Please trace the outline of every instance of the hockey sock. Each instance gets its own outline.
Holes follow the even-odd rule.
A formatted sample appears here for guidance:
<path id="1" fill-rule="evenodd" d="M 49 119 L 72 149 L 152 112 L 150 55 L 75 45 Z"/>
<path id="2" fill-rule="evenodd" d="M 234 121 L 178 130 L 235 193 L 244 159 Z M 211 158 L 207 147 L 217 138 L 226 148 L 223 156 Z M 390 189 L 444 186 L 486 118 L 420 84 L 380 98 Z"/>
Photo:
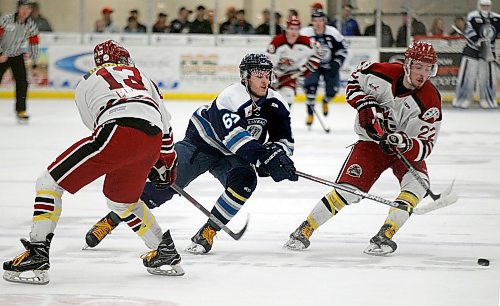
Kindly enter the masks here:
<path id="1" fill-rule="evenodd" d="M 108 199 L 107 201 L 108 207 L 120 217 L 145 243 L 148 248 L 152 249 L 156 249 L 161 241 L 162 237 L 162 230 L 156 221 L 154 216 L 147 206 L 140 199 L 138 202 L 130 204 L 126 203 L 119 203 Z"/>
<path id="2" fill-rule="evenodd" d="M 411 214 L 406 211 L 399 209 L 395 208 L 391 208 L 387 217 L 384 224 L 390 225 L 385 232 L 386 236 L 391 239 L 394 235 L 403 225 L 409 218 Z M 413 208 L 417 205 L 419 201 L 418 197 L 411 193 L 407 191 L 402 191 L 399 195 L 395 201 L 397 202 L 401 202 Z"/>
<path id="3" fill-rule="evenodd" d="M 331 218 L 336 214 L 346 205 L 346 201 L 337 193 L 335 189 L 334 189 L 323 197 L 316 205 L 308 217 L 307 220 L 315 230 Z"/>
<path id="4" fill-rule="evenodd" d="M 231 187 L 228 187 L 217 200 L 215 205 L 212 210 L 211 213 L 224 224 L 227 224 L 237 213 L 243 206 L 247 199 L 247 198 L 233 190 Z M 210 225 L 216 230 L 219 231 L 220 227 L 213 222 L 209 221 Z"/>
<path id="5" fill-rule="evenodd" d="M 61 198 L 64 191 L 61 187 L 58 186 L 47 170 L 37 179 L 35 190 L 36 188 L 36 192 L 30 237 L 31 242 L 36 242 L 45 241 L 48 234 L 54 232 L 58 221 L 62 211 L 62 200 Z"/>

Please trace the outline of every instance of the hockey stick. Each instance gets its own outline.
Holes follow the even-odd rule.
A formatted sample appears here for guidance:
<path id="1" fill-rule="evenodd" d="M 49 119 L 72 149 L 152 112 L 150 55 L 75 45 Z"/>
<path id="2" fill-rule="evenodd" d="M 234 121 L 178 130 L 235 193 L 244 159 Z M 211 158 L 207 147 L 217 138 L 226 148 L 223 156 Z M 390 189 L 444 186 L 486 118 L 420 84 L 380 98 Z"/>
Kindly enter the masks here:
<path id="1" fill-rule="evenodd" d="M 248 218 L 243 228 L 239 232 L 235 233 L 232 231 L 225 225 L 213 215 L 201 204 L 195 199 L 175 183 L 169 186 L 179 194 L 185 198 L 192 204 L 200 210 L 205 215 L 230 236 L 235 240 L 239 240 L 245 232 L 247 228 L 248 224 Z"/>
<path id="2" fill-rule="evenodd" d="M 325 124 L 320 116 L 316 110 L 315 107 L 314 103 L 312 104 L 308 104 L 310 103 L 306 102 L 307 106 L 312 110 L 313 114 L 318 120 L 322 128 L 326 133 L 330 133 L 330 127 L 325 125 Z"/>
<path id="3" fill-rule="evenodd" d="M 396 208 L 418 215 L 424 214 L 442 207 L 433 205 L 434 202 L 424 206 L 425 207 L 418 207 L 414 209 L 409 205 L 388 200 L 379 196 L 373 195 L 369 193 L 364 192 L 348 185 L 343 185 L 335 183 L 331 181 L 308 174 L 298 171 L 294 172 L 300 177 L 332 187 L 336 188 L 336 189 L 345 191 L 358 196 Z"/>

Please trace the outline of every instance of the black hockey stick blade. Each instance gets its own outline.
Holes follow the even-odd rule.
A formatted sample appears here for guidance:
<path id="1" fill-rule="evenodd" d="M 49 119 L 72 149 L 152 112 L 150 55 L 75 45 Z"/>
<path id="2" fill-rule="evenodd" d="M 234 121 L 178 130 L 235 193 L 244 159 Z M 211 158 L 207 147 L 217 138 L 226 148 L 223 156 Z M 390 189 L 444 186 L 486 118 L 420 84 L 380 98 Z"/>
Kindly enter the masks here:
<path id="1" fill-rule="evenodd" d="M 174 183 L 170 187 L 174 190 L 180 195 L 185 198 L 211 220 L 231 237 L 235 240 L 239 240 L 245 232 L 248 226 L 249 218 L 247 218 L 246 222 L 243 228 L 238 232 L 234 232 L 225 225 L 218 219 L 213 215 L 201 204 L 195 199 L 180 187 Z"/>

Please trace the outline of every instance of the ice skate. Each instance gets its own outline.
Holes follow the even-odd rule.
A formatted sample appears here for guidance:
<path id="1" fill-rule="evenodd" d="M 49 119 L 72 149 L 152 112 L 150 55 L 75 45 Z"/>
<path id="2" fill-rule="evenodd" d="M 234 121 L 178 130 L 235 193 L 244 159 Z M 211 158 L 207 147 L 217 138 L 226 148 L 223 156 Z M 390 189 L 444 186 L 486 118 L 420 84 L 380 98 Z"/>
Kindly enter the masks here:
<path id="1" fill-rule="evenodd" d="M 365 255 L 366 254 L 377 256 L 383 256 L 394 252 L 397 248 L 397 244 L 392 240 L 385 235 L 385 232 L 389 225 L 383 225 L 379 233 L 370 239 L 370 244 L 364 251 Z"/>
<path id="2" fill-rule="evenodd" d="M 175 246 L 170 234 L 169 229 L 162 235 L 162 240 L 156 250 L 153 250 L 141 256 L 144 265 L 149 273 L 154 275 L 175 276 L 181 276 L 185 274 L 185 273 L 181 266 L 180 267 L 181 258 L 180 254 L 176 251 Z M 166 267 L 164 266 L 168 266 L 168 269 L 161 269 Z"/>
<path id="3" fill-rule="evenodd" d="M 328 116 L 329 112 L 329 109 L 328 102 L 323 101 L 322 104 L 322 108 L 323 114 L 325 117 Z"/>
<path id="4" fill-rule="evenodd" d="M 310 242 L 309 238 L 310 238 L 314 230 L 308 221 L 304 221 L 291 235 L 290 233 L 290 238 L 284 246 L 284 248 L 295 251 L 299 250 L 303 250 L 310 246 Z"/>
<path id="5" fill-rule="evenodd" d="M 119 223 L 115 223 L 111 218 L 112 211 L 105 216 L 101 219 L 95 224 L 92 227 L 87 233 L 85 237 L 86 244 L 82 249 L 92 248 L 98 245 L 107 235 L 111 233 L 113 229 L 117 227 Z"/>
<path id="6" fill-rule="evenodd" d="M 16 113 L 16 116 L 18 124 L 27 124 L 29 120 L 29 115 L 27 115 L 25 111 L 20 111 Z"/>
<path id="7" fill-rule="evenodd" d="M 186 248 L 186 251 L 198 255 L 207 253 L 211 250 L 213 243 L 214 238 L 217 233 L 215 229 L 207 222 L 204 226 L 202 226 L 198 232 L 191 238 L 192 244 Z"/>
<path id="8" fill-rule="evenodd" d="M 4 273 L 3 277 L 5 281 L 30 284 L 37 284 L 44 285 L 49 283 L 48 269 L 50 268 L 49 255 L 50 244 L 54 234 L 51 233 L 46 236 L 46 241 L 38 242 L 31 242 L 23 238 L 21 241 L 26 250 L 26 251 L 21 254 L 10 261 L 3 262 Z M 35 275 L 20 275 L 25 272 L 29 274 L 33 273 Z"/>

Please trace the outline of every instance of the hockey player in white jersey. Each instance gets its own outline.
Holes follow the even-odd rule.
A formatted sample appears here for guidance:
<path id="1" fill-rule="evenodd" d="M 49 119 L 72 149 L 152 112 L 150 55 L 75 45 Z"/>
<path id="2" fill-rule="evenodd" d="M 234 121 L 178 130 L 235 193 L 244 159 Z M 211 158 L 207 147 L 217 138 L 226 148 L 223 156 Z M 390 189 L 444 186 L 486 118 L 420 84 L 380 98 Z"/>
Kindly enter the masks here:
<path id="1" fill-rule="evenodd" d="M 300 30 L 301 22 L 299 18 L 295 16 L 290 16 L 287 21 L 287 27 L 285 33 L 275 36 L 267 48 L 267 53 L 273 64 L 277 79 L 273 87 L 284 97 L 290 108 L 294 101 L 297 85 L 297 79 L 300 77 L 306 77 L 317 70 L 321 61 L 320 54 L 319 44 L 313 41 L 308 37 L 300 34 Z"/>
<path id="2" fill-rule="evenodd" d="M 478 9 L 469 13 L 467 17 L 467 23 L 464 35 L 466 39 L 466 45 L 464 49 L 456 87 L 455 96 L 453 100 L 453 106 L 459 108 L 468 108 L 472 103 L 475 86 L 477 80 L 480 99 L 479 102 L 481 107 L 485 109 L 497 108 L 496 95 L 496 72 L 497 66 L 495 62 L 495 41 L 500 35 L 500 14 L 491 11 L 491 0 L 478 0 Z"/>
<path id="3" fill-rule="evenodd" d="M 442 118 L 440 93 L 428 79 L 437 73 L 437 56 L 431 44 L 416 41 L 405 51 L 405 63 L 378 63 L 362 62 L 352 74 L 346 87 L 347 102 L 358 111 L 354 129 L 359 138 L 358 142 L 354 144 L 337 178 L 337 183 L 353 187 L 367 193 L 384 171 L 390 168 L 400 184 L 400 191 L 395 201 L 414 208 L 426 194 L 425 190 L 395 154 L 396 150 L 404 155 L 424 180 L 429 181 L 425 160 L 432 152 L 439 133 Z M 306 219 L 291 235 L 285 247 L 294 250 L 302 250 L 309 246 L 312 233 L 346 206 L 361 200 L 359 196 L 341 190 L 333 189 L 320 200 Z M 364 252 L 373 255 L 382 255 L 394 252 L 398 246 L 392 239 L 394 235 L 408 219 L 411 215 L 407 211 L 396 208 L 391 208 L 387 217 L 379 232 L 370 240 L 370 244 Z"/>
<path id="4" fill-rule="evenodd" d="M 128 51 L 113 41 L 109 40 L 95 46 L 94 57 L 96 67 L 85 75 L 76 88 L 75 99 L 82 120 L 86 127 L 93 131 L 92 135 L 75 143 L 55 159 L 37 179 L 33 218 L 29 240 L 21 239 L 26 251 L 12 260 L 3 263 L 4 279 L 8 281 L 35 284 L 45 284 L 49 282 L 48 271 L 50 267 L 49 252 L 51 241 L 62 210 L 62 196 L 65 191 L 73 194 L 96 179 L 104 175 L 103 193 L 107 200 L 108 207 L 126 221 L 131 228 L 145 243 L 152 250 L 143 255 L 143 263 L 151 274 L 178 275 L 184 274 L 180 265 L 181 258 L 175 248 L 169 230 L 163 233 L 151 212 L 139 199 L 149 172 L 153 173 L 152 178 L 159 172 L 171 182 L 175 181 L 176 154 L 173 148 L 172 130 L 170 124 L 170 115 L 164 106 L 161 95 L 153 82 L 134 66 Z M 162 266 L 170 266 L 168 270 L 162 270 Z"/>

